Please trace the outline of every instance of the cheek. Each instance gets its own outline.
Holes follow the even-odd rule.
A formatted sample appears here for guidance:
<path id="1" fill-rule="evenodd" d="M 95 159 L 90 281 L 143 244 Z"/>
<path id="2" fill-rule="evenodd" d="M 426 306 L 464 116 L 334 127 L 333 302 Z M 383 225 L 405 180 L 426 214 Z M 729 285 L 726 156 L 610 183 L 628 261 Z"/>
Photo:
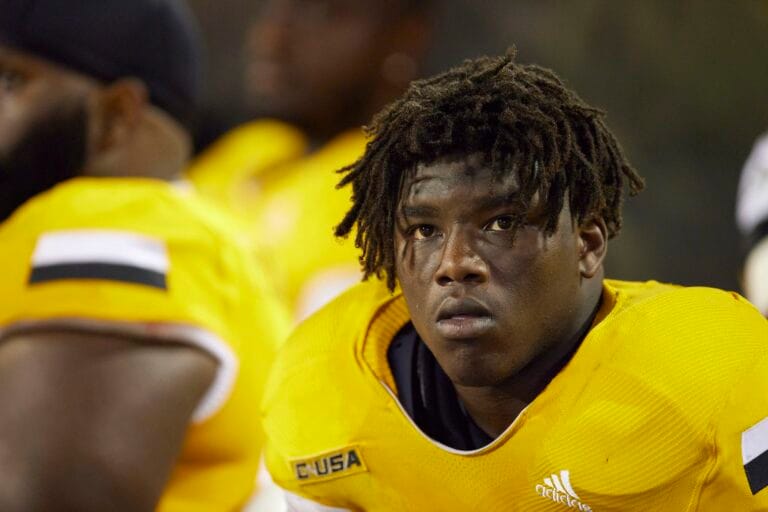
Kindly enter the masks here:
<path id="1" fill-rule="evenodd" d="M 415 243 L 397 239 L 395 247 L 395 273 L 410 312 L 412 321 L 421 332 L 426 332 L 426 328 L 429 321 L 429 312 L 427 307 L 430 303 L 430 294 L 435 288 L 431 286 L 433 272 L 430 258 L 422 248 L 414 248 Z"/>
<path id="2" fill-rule="evenodd" d="M 30 130 L 39 120 L 44 118 L 44 107 L 46 102 L 36 98 L 31 94 L 23 94 L 0 100 L 0 157 L 7 157 L 19 143 L 23 140 Z"/>
<path id="3" fill-rule="evenodd" d="M 22 138 L 26 128 L 25 124 L 16 120 L 17 117 L 3 109 L 0 112 L 0 158 L 7 158 Z"/>
<path id="4" fill-rule="evenodd" d="M 539 325 L 545 325 L 544 330 L 548 330 L 562 324 L 572 316 L 574 305 L 579 302 L 580 286 L 581 281 L 579 270 L 577 253 L 570 247 L 566 246 L 554 249 L 545 252 L 531 264 L 531 269 L 527 277 L 526 291 L 529 298 L 528 303 L 533 312 L 539 319 Z"/>
<path id="5" fill-rule="evenodd" d="M 410 282 L 419 283 L 419 289 L 422 285 L 431 281 L 434 272 L 439 263 L 439 252 L 434 246 L 434 242 L 406 240 L 399 234 L 395 236 L 395 267 L 397 277 L 401 284 Z"/>
<path id="6" fill-rule="evenodd" d="M 531 310 L 536 315 L 540 312 L 545 313 L 554 307 L 559 308 L 558 303 L 571 301 L 578 290 L 580 279 L 577 253 L 571 241 L 562 237 L 546 239 L 539 234 L 521 232 L 513 247 L 496 249 L 488 259 L 495 286 L 499 287 L 503 295 L 510 296 L 522 308 Z"/>

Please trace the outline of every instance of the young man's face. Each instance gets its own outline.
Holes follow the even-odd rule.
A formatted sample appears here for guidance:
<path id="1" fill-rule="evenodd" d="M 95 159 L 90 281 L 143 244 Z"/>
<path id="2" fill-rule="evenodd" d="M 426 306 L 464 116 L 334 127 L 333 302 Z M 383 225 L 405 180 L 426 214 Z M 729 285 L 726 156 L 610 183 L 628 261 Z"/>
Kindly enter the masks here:
<path id="1" fill-rule="evenodd" d="M 4 220 L 17 207 L 33 195 L 77 173 L 84 163 L 87 141 L 86 102 L 87 94 L 94 85 L 84 77 L 24 53 L 0 45 L 0 221 Z"/>
<path id="2" fill-rule="evenodd" d="M 470 157 L 455 161 L 442 161 L 418 168 L 414 176 L 405 182 L 399 206 L 395 239 L 396 274 L 406 299 L 415 328 L 453 382 L 463 386 L 493 386 L 503 384 L 540 354 L 580 329 L 580 304 L 582 300 L 580 263 L 583 247 L 566 203 L 560 215 L 557 231 L 549 237 L 542 232 L 543 213 L 535 198 L 527 224 L 511 232 L 517 178 L 508 176 L 499 181 L 493 179 L 491 170 L 481 164 L 479 158 Z"/>

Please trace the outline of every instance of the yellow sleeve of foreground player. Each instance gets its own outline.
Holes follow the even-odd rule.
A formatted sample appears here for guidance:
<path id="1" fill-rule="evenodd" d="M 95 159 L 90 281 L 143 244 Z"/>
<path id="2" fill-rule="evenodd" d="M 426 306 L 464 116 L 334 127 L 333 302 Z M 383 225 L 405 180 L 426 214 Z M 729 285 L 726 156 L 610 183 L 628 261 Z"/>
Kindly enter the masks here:
<path id="1" fill-rule="evenodd" d="M 719 416 L 719 420 L 713 427 L 713 448 L 715 455 L 701 495 L 700 506 L 701 510 L 736 510 L 743 512 L 768 510 L 768 321 L 761 333 L 766 342 L 766 352 L 732 389 L 730 398 Z"/>

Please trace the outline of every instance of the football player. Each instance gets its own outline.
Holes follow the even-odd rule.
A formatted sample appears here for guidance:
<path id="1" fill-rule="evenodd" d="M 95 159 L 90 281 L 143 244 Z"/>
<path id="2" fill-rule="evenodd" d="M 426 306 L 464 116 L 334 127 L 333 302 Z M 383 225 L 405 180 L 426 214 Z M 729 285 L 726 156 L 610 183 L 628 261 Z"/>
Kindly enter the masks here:
<path id="1" fill-rule="evenodd" d="M 751 304 L 734 293 L 708 288 L 687 288 L 655 282 L 627 282 L 605 279 L 603 265 L 609 239 L 620 232 L 622 194 L 639 192 L 644 185 L 603 120 L 603 113 L 583 101 L 550 70 L 516 63 L 511 55 L 473 60 L 438 76 L 414 83 L 405 95 L 373 119 L 366 155 L 347 169 L 342 183 L 352 183 L 355 203 L 336 230 L 343 237 L 356 227 L 365 275 L 375 278 L 347 292 L 300 326 L 281 352 L 265 396 L 268 466 L 294 511 L 591 511 L 766 510 L 768 499 L 768 323 Z"/>
<path id="2" fill-rule="evenodd" d="M 250 408 L 258 396 L 283 324 L 259 273 L 251 267 L 248 248 L 239 243 L 222 215 L 170 180 L 179 176 L 190 154 L 189 124 L 194 113 L 199 79 L 199 43 L 194 24 L 183 2 L 171 0 L 0 0 L 0 303 L 0 511 L 232 511 L 246 502 L 253 489 L 263 436 Z"/>
<path id="3" fill-rule="evenodd" d="M 188 174 L 202 194 L 229 208 L 245 221 L 249 232 L 259 243 L 259 259 L 268 269 L 269 276 L 297 321 L 361 279 L 355 245 L 341 242 L 333 237 L 333 227 L 350 205 L 350 189 L 336 190 L 337 169 L 355 161 L 363 153 L 366 141 L 361 126 L 381 107 L 401 94 L 418 72 L 429 36 L 434 0 L 266 0 L 247 37 L 246 95 L 255 112 L 254 120 L 229 132 L 195 161 Z"/>

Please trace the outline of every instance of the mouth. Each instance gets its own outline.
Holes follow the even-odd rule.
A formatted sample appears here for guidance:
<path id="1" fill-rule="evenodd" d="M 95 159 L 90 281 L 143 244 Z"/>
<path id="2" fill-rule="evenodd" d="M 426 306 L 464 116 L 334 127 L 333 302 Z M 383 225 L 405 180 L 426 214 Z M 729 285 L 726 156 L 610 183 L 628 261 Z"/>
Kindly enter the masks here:
<path id="1" fill-rule="evenodd" d="M 437 331 L 445 338 L 459 340 L 464 339 L 477 338 L 492 328 L 494 324 L 493 316 L 488 309 L 481 304 L 471 299 L 463 299 L 456 301 L 446 301 L 439 309 L 436 322 Z"/>

